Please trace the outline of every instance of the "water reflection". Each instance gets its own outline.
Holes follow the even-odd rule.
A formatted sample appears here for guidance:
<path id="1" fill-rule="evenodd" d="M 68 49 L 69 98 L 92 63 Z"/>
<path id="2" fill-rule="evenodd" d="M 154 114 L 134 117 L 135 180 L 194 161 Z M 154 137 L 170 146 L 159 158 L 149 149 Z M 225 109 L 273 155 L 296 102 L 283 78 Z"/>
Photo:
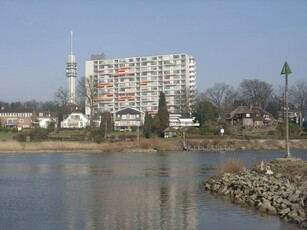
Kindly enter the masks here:
<path id="1" fill-rule="evenodd" d="M 236 229 L 240 228 L 259 229 L 297 229 L 296 225 L 281 223 L 277 217 L 263 217 L 251 210 L 244 209 L 215 197 L 208 192 L 204 191 L 202 181 L 212 175 L 215 165 L 224 161 L 229 157 L 238 156 L 245 160 L 249 165 L 253 162 L 249 159 L 255 158 L 255 162 L 261 159 L 269 160 L 276 157 L 276 153 L 197 153 L 191 152 L 189 153 L 119 153 L 95 154 L 50 154 L 44 153 L 27 155 L 19 154 L 0 154 L 0 229 Z M 304 157 L 305 153 L 299 153 Z"/>

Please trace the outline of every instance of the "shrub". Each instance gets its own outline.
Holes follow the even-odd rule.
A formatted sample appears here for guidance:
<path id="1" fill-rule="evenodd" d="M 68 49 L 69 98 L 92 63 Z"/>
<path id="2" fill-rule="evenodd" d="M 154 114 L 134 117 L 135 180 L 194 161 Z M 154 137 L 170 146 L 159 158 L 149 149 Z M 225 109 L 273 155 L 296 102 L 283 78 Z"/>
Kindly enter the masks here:
<path id="1" fill-rule="evenodd" d="M 140 147 L 143 149 L 148 149 L 152 148 L 152 141 L 150 140 L 141 139 L 139 142 Z"/>
<path id="2" fill-rule="evenodd" d="M 45 140 L 47 139 L 47 135 L 48 133 L 46 129 L 42 129 L 42 128 L 37 127 L 33 129 L 24 129 L 16 135 L 16 140 L 21 141 L 27 141 L 27 137 L 30 137 L 30 140 L 33 141 L 40 141 Z"/>
<path id="3" fill-rule="evenodd" d="M 13 128 L 10 130 L 14 133 L 18 132 L 18 128 Z"/>
<path id="4" fill-rule="evenodd" d="M 50 124 L 49 122 L 47 129 L 48 133 L 50 133 L 54 131 L 55 129 L 55 124 L 56 123 L 52 122 Z"/>
<path id="5" fill-rule="evenodd" d="M 276 135 L 276 131 L 274 130 L 269 130 L 268 135 Z"/>
<path id="6" fill-rule="evenodd" d="M 95 138 L 95 142 L 99 144 L 101 143 L 103 139 L 102 135 L 98 134 L 96 134 Z"/>
<path id="7" fill-rule="evenodd" d="M 229 158 L 226 162 L 218 167 L 217 168 L 217 172 L 218 174 L 231 173 L 237 173 L 241 171 L 244 167 L 243 161 L 239 158 Z"/>

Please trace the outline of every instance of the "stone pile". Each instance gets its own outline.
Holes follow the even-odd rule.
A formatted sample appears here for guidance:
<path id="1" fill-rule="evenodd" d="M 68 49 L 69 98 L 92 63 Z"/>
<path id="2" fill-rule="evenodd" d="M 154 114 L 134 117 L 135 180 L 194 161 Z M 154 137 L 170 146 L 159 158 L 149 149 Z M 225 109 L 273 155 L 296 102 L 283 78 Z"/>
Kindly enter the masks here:
<path id="1" fill-rule="evenodd" d="M 282 164 L 270 163 L 266 163 L 264 167 L 263 162 L 262 164 L 252 169 L 245 169 L 239 173 L 233 174 L 226 173 L 220 176 L 213 177 L 204 183 L 206 189 L 222 195 L 229 196 L 233 202 L 253 207 L 264 213 L 275 215 L 279 215 L 282 220 L 288 222 L 292 222 L 298 224 L 300 228 L 307 228 L 307 179 L 304 173 L 293 172 L 291 173 L 283 170 Z M 273 171 L 279 167 L 279 171 L 275 173 Z"/>

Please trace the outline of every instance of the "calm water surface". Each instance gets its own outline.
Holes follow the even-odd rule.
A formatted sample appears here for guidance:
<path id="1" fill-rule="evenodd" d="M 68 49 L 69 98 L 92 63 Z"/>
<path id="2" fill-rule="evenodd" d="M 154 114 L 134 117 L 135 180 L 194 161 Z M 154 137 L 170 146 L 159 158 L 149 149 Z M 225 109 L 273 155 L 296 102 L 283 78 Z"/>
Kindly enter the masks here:
<path id="1" fill-rule="evenodd" d="M 244 160 L 247 166 L 251 166 L 265 158 L 269 161 L 277 157 L 284 157 L 284 152 L 240 152 L 218 153 L 190 152 L 174 152 L 170 153 L 62 153 L 0 154 L 0 229 L 90 229 L 256 229 L 298 229 L 295 225 L 283 223 L 276 217 L 261 215 L 253 210 L 239 206 L 223 200 L 204 190 L 202 182 L 213 175 L 213 166 L 221 163 L 230 157 L 238 156 Z M 307 152 L 293 152 L 293 154 L 307 160 Z"/>

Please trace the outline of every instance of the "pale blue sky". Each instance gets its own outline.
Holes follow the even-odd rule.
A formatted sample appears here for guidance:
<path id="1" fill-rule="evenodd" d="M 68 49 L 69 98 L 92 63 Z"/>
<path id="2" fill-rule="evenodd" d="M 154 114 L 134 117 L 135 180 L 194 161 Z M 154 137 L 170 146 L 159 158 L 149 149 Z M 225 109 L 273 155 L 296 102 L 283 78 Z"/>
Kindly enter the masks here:
<path id="1" fill-rule="evenodd" d="M 53 0 L 0 0 L 0 74 L 1 78 L 0 101 L 24 101 L 34 99 L 41 101 L 53 100 L 54 92 L 60 87 L 67 87 L 67 79 L 65 75 L 66 60 L 70 49 L 70 30 L 74 31 L 75 42 L 74 49 L 78 64 L 78 77 L 84 75 L 84 62 L 90 59 L 91 54 L 105 53 L 106 57 L 110 58 L 177 53 L 186 53 L 195 57 L 197 64 L 197 89 L 201 92 L 217 83 L 224 83 L 232 85 L 236 88 L 243 79 L 260 79 L 276 86 L 284 84 L 284 77 L 280 75 L 284 61 L 287 60 L 293 72 L 290 79 L 290 84 L 298 79 L 307 79 L 307 1 L 303 0 L 217 0 L 213 1 L 199 0 L 121 0 L 83 0 Z"/>

